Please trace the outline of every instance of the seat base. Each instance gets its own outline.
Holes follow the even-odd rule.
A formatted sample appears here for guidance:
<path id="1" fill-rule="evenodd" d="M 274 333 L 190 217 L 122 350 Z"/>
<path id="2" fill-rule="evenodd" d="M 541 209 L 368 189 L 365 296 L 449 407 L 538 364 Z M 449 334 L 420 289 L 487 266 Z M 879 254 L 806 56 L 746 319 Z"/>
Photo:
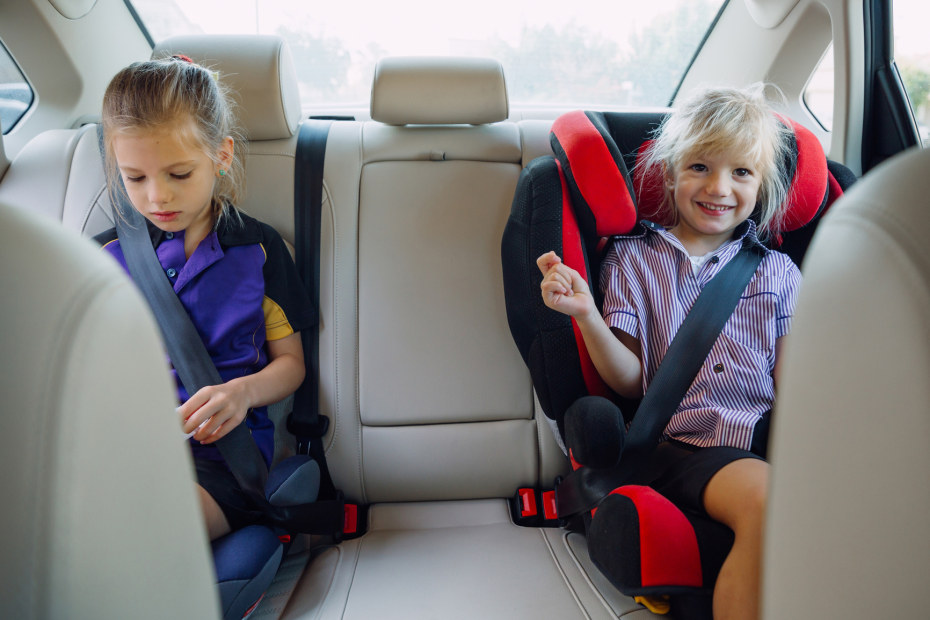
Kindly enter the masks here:
<path id="1" fill-rule="evenodd" d="M 369 532 L 357 539 L 316 549 L 280 618 L 399 618 L 422 617 L 464 618 L 488 617 L 529 618 L 551 617 L 566 618 L 640 619 L 656 617 L 609 584 L 589 560 L 583 536 L 556 528 L 525 528 L 512 524 L 506 500 L 478 500 L 470 501 L 393 504 L 379 504 L 371 507 Z"/>

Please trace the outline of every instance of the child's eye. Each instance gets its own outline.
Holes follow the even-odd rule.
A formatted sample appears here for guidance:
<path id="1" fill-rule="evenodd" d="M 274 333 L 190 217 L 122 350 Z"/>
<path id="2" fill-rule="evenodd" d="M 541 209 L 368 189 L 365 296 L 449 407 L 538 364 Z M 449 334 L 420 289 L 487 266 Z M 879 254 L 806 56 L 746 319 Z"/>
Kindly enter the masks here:
<path id="1" fill-rule="evenodd" d="M 694 163 L 689 166 L 689 170 L 690 169 L 696 172 L 703 172 L 707 170 L 707 169 L 706 165 L 699 163 Z"/>
<path id="2" fill-rule="evenodd" d="M 134 183 L 138 183 L 143 181 L 146 178 L 143 176 L 138 176 L 134 177 L 130 176 L 126 176 L 125 179 L 130 182 Z"/>
<path id="3" fill-rule="evenodd" d="M 172 173 L 171 176 L 176 179 L 181 180 L 187 179 L 191 177 L 193 171 L 189 171 L 185 173 Z"/>
<path id="4" fill-rule="evenodd" d="M 738 169 L 734 170 L 734 175 L 740 177 L 750 176 L 752 175 L 752 171 L 746 168 L 736 168 Z"/>

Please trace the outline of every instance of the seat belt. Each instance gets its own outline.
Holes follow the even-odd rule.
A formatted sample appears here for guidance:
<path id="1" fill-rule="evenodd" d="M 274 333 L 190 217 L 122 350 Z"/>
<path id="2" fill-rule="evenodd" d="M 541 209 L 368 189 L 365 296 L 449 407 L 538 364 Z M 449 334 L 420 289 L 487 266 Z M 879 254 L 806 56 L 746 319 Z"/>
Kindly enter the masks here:
<path id="1" fill-rule="evenodd" d="M 367 508 L 346 502 L 342 492 L 335 488 L 327 463 L 322 439 L 329 428 L 330 419 L 319 412 L 319 329 L 301 331 L 304 358 L 307 369 L 306 378 L 295 394 L 294 404 L 287 421 L 287 429 L 297 440 L 296 453 L 310 455 L 320 466 L 320 497 L 317 501 L 321 521 L 325 513 L 327 522 L 340 524 L 335 536 L 337 540 L 361 536 L 367 528 Z M 312 302 L 320 315 L 320 250 L 324 165 L 328 134 L 333 120 L 352 120 L 351 117 L 325 117 L 305 120 L 300 124 L 295 155 L 294 184 L 295 264 Z"/>
<path id="2" fill-rule="evenodd" d="M 672 341 L 637 410 L 626 436 L 621 458 L 613 468 L 594 470 L 584 466 L 570 474 L 555 488 L 559 517 L 564 518 L 590 510 L 617 487 L 636 482 L 663 432 L 691 385 L 763 258 L 764 250 L 747 238 L 740 251 L 702 290 Z"/>
<path id="3" fill-rule="evenodd" d="M 120 178 L 113 207 L 116 211 L 114 219 L 123 254 L 133 279 L 152 309 L 162 334 L 169 358 L 188 394 L 192 395 L 205 386 L 224 383 L 217 370 L 200 336 L 161 267 L 152 244 L 145 219 L 129 202 L 123 183 Z M 246 425 L 239 424 L 215 443 L 242 489 L 263 499 L 267 472 L 266 464 Z M 101 158 L 105 158 L 102 125 L 97 125 L 97 132 Z"/>
<path id="4" fill-rule="evenodd" d="M 307 120 L 300 124 L 295 156 L 294 185 L 295 261 L 298 272 L 307 289 L 315 308 L 320 308 L 320 251 L 323 179 L 326 146 L 331 120 Z M 326 462 L 322 439 L 329 427 L 329 417 L 319 414 L 319 328 L 301 331 L 304 357 L 307 368 L 306 379 L 296 392 L 293 409 L 287 419 L 287 428 L 297 439 L 297 453 L 311 455 L 321 467 L 321 492 L 332 497 L 336 492 Z"/>

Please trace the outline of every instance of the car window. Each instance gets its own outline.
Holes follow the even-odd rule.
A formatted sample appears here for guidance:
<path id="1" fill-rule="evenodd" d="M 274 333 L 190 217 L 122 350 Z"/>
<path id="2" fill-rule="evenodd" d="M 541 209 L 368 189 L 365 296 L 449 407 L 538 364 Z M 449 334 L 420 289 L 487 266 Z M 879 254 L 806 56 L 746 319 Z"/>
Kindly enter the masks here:
<path id="1" fill-rule="evenodd" d="M 0 42 L 0 126 L 3 134 L 9 133 L 30 107 L 33 100 L 33 92 L 22 73 L 4 46 Z"/>
<path id="2" fill-rule="evenodd" d="M 566 3 L 559 0 L 470 0 L 467 9 L 450 11 L 448 5 L 424 0 L 398 0 L 382 3 L 323 3 L 310 3 L 300 0 L 204 0 L 189 3 L 180 0 L 132 0 L 132 4 L 154 41 L 173 35 L 197 33 L 276 33 L 288 40 L 297 68 L 303 105 L 367 104 L 374 66 L 384 56 L 411 55 L 489 56 L 500 60 L 505 70 L 510 98 L 515 104 L 564 105 L 607 107 L 668 105 L 690 62 L 725 0 L 660 0 L 652 2 L 603 2 L 588 0 Z"/>
<path id="3" fill-rule="evenodd" d="M 828 48 L 809 81 L 803 93 L 803 99 L 810 112 L 825 130 L 832 131 L 834 96 L 834 57 L 832 43 Z"/>
<path id="4" fill-rule="evenodd" d="M 924 0 L 894 0 L 892 5 L 894 33 L 894 58 L 909 98 L 923 144 L 927 145 L 930 138 L 930 39 L 927 35 L 927 26 L 930 21 L 930 8 Z"/>

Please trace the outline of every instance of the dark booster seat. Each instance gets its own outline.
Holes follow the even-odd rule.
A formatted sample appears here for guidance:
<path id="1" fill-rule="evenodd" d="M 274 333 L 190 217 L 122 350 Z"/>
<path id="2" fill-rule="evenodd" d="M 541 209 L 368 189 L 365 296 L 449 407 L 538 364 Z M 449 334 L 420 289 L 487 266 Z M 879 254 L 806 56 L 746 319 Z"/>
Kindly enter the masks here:
<path id="1" fill-rule="evenodd" d="M 535 159 L 522 171 L 501 245 L 506 307 L 511 332 L 530 373 L 543 412 L 554 422 L 564 443 L 566 436 L 565 411 L 580 398 L 593 395 L 615 401 L 629 424 L 637 404 L 617 397 L 598 376 L 574 319 L 545 307 L 539 290 L 542 278 L 535 260 L 551 249 L 587 280 L 599 308 L 603 300 L 596 282 L 608 238 L 629 233 L 643 219 L 665 225 L 657 213 L 663 190 L 662 179 L 644 177 L 636 164 L 651 134 L 664 119 L 664 113 L 609 113 L 572 111 L 555 120 L 549 137 L 555 155 Z M 679 595 L 685 604 L 677 607 L 680 616 L 702 617 L 709 613 L 709 594 L 733 539 L 729 529 L 708 519 L 684 513 L 651 488 L 630 484 L 615 489 L 597 504 L 597 509 L 582 513 L 592 560 L 618 589 L 629 596 Z M 856 178 L 846 167 L 827 160 L 818 139 L 807 129 L 783 117 L 782 121 L 793 130 L 793 141 L 781 171 L 791 181 L 784 233 L 769 244 L 800 264 L 821 214 Z M 597 466 L 596 447 L 623 435 L 621 429 L 594 429 L 599 436 L 590 438 L 582 449 L 567 444 L 576 479 L 587 464 L 589 477 Z M 565 514 L 563 501 L 558 513 L 564 524 L 577 515 Z"/>

